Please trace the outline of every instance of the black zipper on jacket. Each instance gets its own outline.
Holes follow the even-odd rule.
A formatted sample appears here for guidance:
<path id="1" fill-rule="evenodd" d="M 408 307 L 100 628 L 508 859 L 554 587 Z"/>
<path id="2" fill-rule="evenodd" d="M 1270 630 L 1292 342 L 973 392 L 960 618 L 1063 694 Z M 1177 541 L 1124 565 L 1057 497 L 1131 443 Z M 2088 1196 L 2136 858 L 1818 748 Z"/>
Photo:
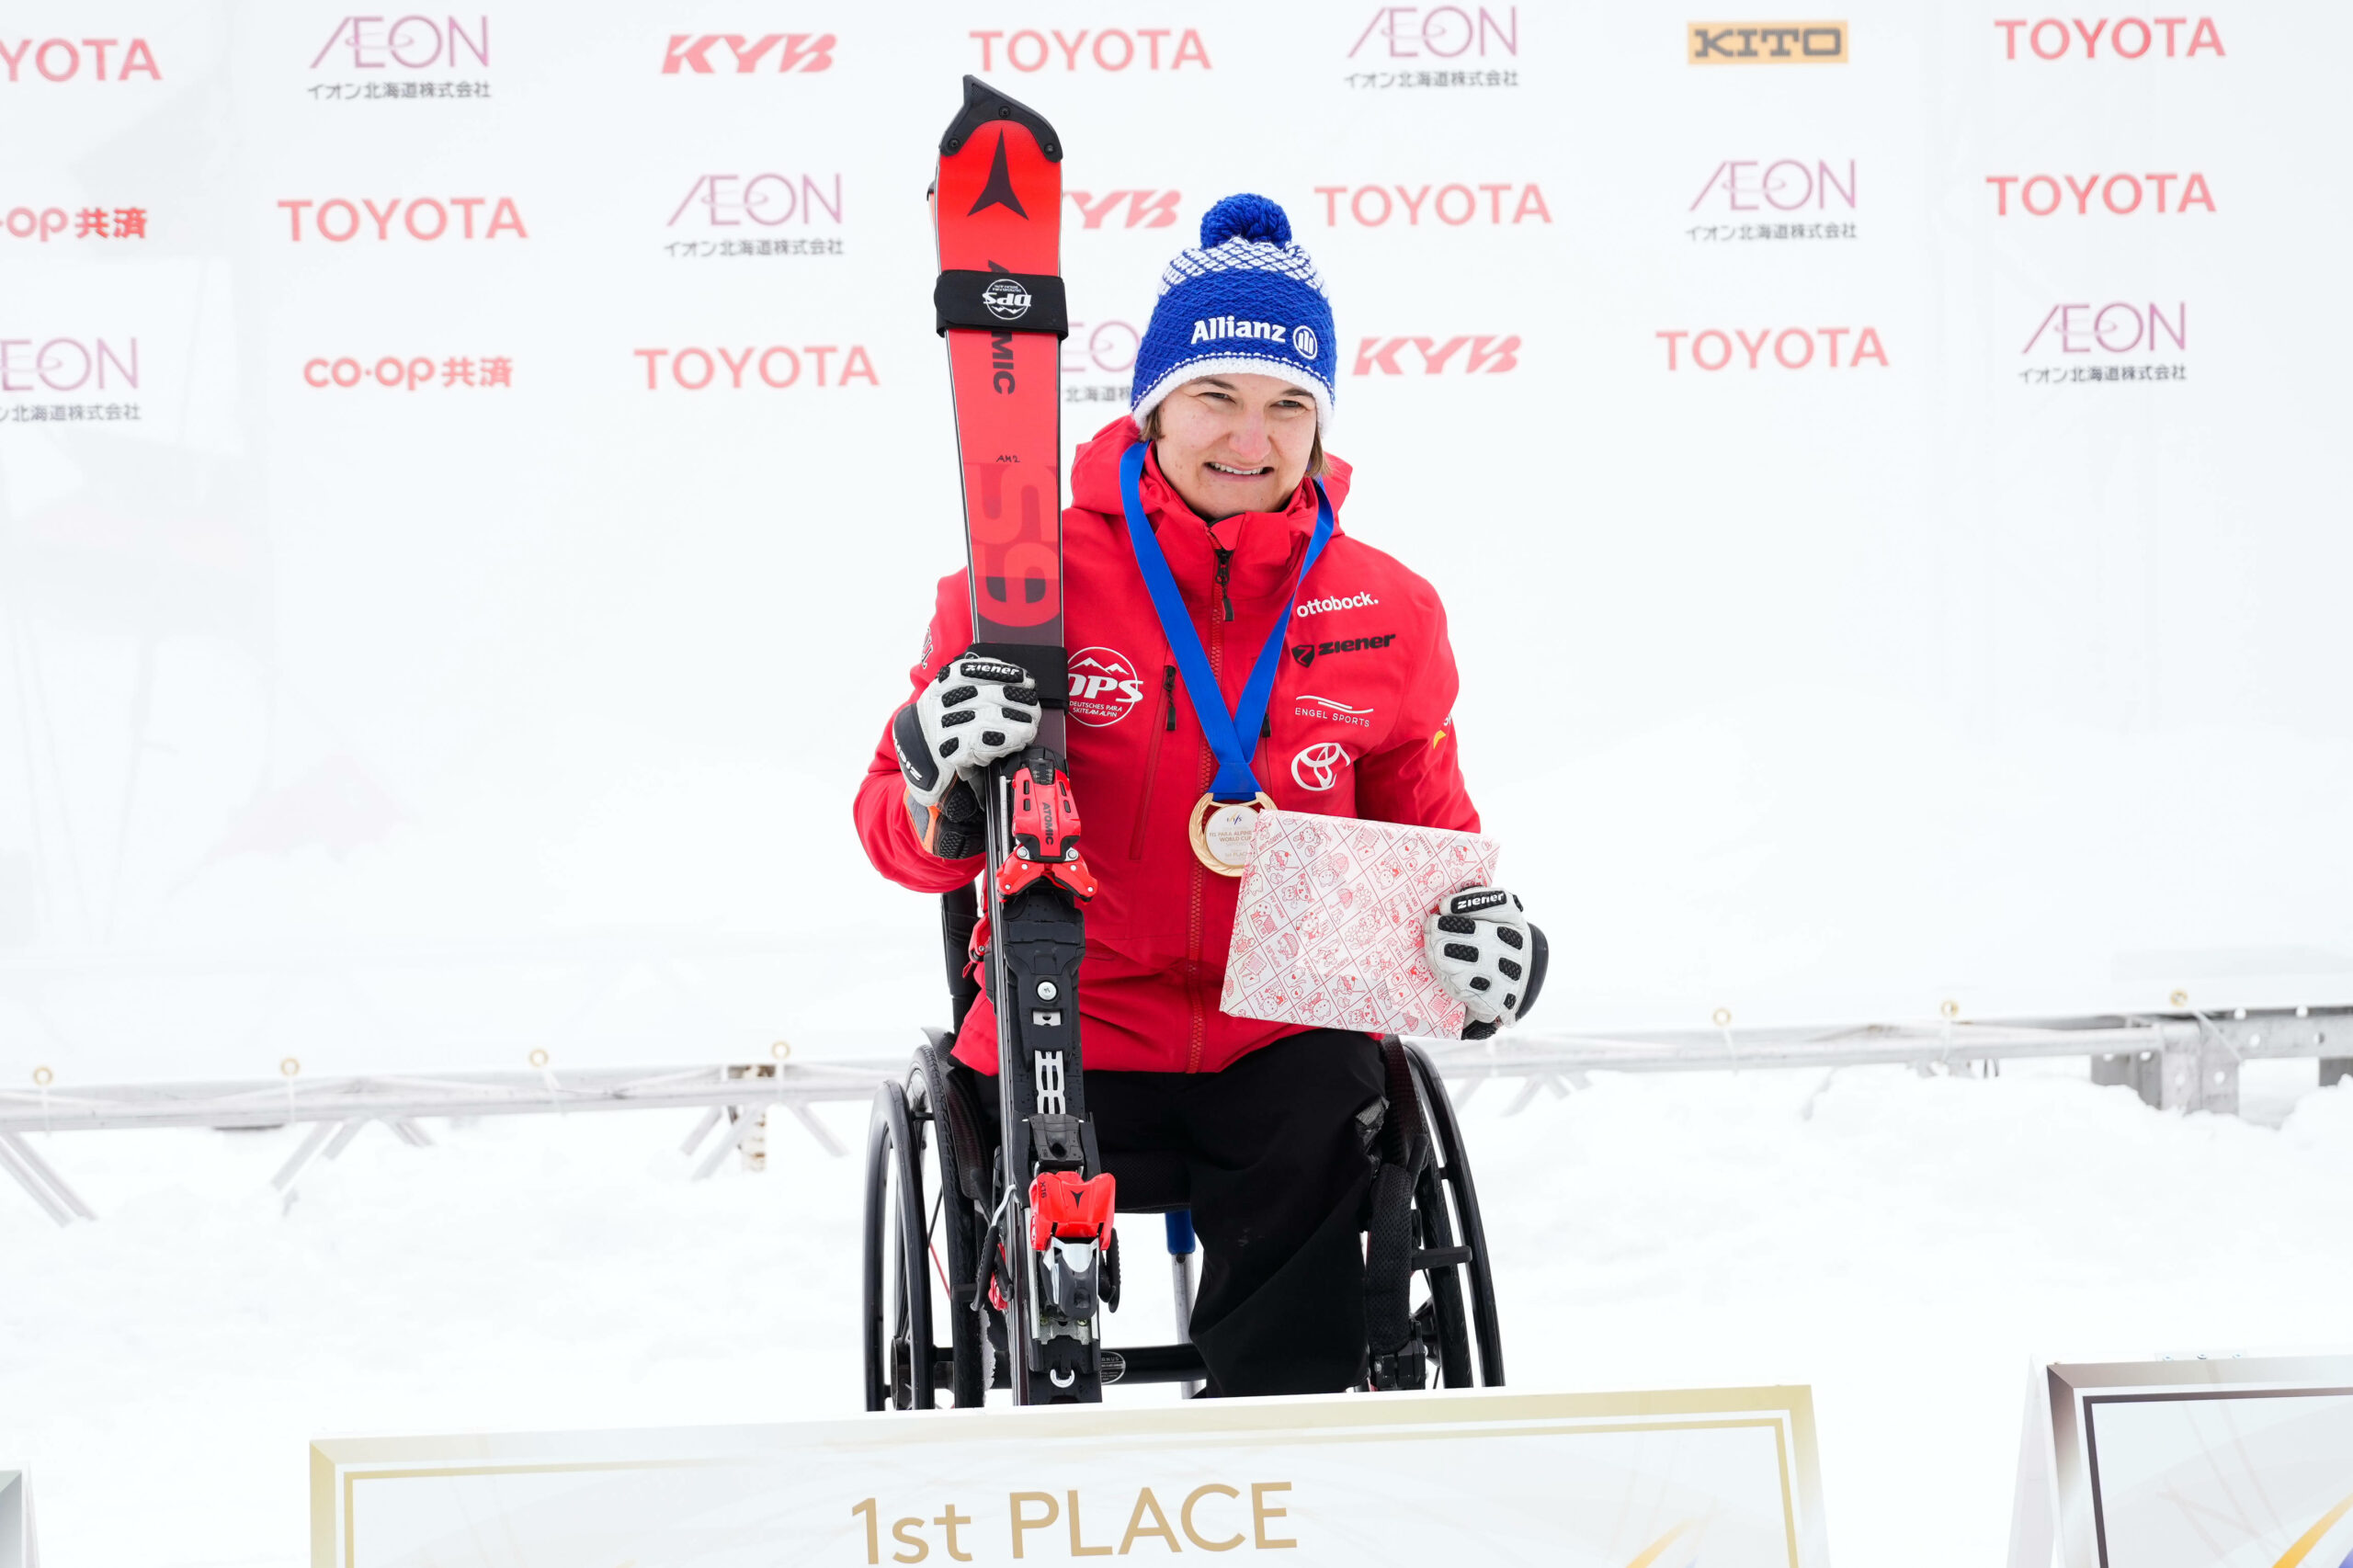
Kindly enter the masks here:
<path id="1" fill-rule="evenodd" d="M 1174 706 L 1176 670 L 1173 664 L 1164 666 L 1164 730 L 1172 733 L 1176 729 Z"/>
<path id="2" fill-rule="evenodd" d="M 1215 581 L 1220 589 L 1223 620 L 1230 623 L 1236 618 L 1230 596 L 1230 562 L 1234 551 L 1218 545 L 1212 533 L 1211 545 L 1217 559 Z"/>

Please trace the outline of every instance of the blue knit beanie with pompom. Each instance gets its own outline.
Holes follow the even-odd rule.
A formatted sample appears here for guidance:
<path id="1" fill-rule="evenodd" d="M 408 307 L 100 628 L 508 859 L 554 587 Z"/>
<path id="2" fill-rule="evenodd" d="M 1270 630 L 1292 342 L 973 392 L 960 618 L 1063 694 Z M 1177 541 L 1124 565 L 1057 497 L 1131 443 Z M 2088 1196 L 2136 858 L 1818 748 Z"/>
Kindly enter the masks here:
<path id="1" fill-rule="evenodd" d="M 1313 261 L 1292 239 L 1290 222 L 1279 204 L 1261 196 L 1239 193 L 1218 201 L 1202 219 L 1199 248 L 1182 251 L 1163 272 L 1158 298 L 1135 360 L 1132 416 L 1140 423 L 1173 389 L 1190 380 L 1224 371 L 1281 376 L 1313 393 L 1320 428 L 1329 427 L 1335 397 L 1337 347 L 1329 301 Z"/>

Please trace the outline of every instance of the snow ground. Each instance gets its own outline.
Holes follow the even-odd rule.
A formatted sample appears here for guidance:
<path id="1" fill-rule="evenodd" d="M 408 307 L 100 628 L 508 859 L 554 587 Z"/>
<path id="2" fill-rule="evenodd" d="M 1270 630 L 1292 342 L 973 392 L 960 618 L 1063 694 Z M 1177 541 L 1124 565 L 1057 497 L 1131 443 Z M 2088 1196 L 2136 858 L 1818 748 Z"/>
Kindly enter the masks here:
<path id="1" fill-rule="evenodd" d="M 2353 1088 L 2314 1091 L 2311 1063 L 2256 1063 L 2245 1083 L 2250 1119 L 2164 1117 L 2066 1061 L 1989 1079 L 1917 1079 L 1903 1070 L 1597 1077 L 1588 1090 L 1504 1118 L 1506 1092 L 1489 1086 L 1465 1112 L 1498 1265 L 1512 1381 L 1519 1387 L 1584 1388 L 1807 1381 L 1815 1388 L 1835 1562 L 1981 1568 L 2002 1554 L 2028 1358 L 2322 1344 L 2339 1338 L 2353 1268 Z M 797 1128 L 776 1135 L 767 1172 L 692 1183 L 676 1147 L 690 1116 L 628 1113 L 433 1126 L 440 1146 L 416 1151 L 371 1128 L 333 1165 L 315 1167 L 289 1214 L 267 1185 L 297 1132 L 73 1134 L 42 1145 L 104 1218 L 61 1232 L 8 1187 L 0 1196 L 0 1460 L 33 1465 L 43 1548 L 61 1564 L 297 1565 L 305 1556 L 305 1442 L 324 1435 L 776 1420 L 856 1411 L 857 1158 L 828 1158 Z M 1154 1221 L 1131 1231 L 1122 1340 L 1166 1334 Z M 841 1105 L 820 1111 L 853 1148 L 863 1110 Z"/>

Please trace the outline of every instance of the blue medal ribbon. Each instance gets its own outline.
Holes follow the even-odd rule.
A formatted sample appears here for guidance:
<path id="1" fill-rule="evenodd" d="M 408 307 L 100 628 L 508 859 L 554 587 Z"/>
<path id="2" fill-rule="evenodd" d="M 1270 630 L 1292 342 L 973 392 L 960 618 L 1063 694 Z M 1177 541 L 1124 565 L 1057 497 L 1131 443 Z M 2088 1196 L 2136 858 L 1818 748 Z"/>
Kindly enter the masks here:
<path id="1" fill-rule="evenodd" d="M 1319 516 L 1296 581 L 1246 682 L 1238 708 L 1229 712 L 1204 647 L 1140 501 L 1140 483 L 1149 446 L 1140 442 L 1130 447 L 1121 458 L 1120 485 L 1125 518 L 1133 552 L 1206 739 L 1220 765 L 1210 793 L 1219 802 L 1255 801 L 1260 791 L 1249 761 L 1270 699 L 1280 650 L 1301 587 L 1328 541 L 1335 526 L 1334 511 L 1320 479 L 1315 482 Z"/>

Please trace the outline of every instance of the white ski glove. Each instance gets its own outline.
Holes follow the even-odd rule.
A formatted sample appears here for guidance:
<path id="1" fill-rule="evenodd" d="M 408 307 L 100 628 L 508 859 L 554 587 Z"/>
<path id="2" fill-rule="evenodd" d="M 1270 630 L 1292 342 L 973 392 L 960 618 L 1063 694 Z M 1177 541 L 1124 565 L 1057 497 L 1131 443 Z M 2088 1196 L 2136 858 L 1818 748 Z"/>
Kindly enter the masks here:
<path id="1" fill-rule="evenodd" d="M 996 760 L 1025 749 L 1035 741 L 1040 709 L 1038 693 L 1028 674 L 1017 665 L 970 653 L 949 660 L 934 680 L 893 717 L 891 734 L 907 789 L 907 801 L 918 842 L 944 858 L 961 858 L 982 851 L 983 812 L 969 782 Z"/>
<path id="2" fill-rule="evenodd" d="M 1462 1033 L 1466 1040 L 1484 1039 L 1519 1020 L 1533 1007 L 1545 978 L 1549 949 L 1542 932 L 1528 921 L 1519 898 L 1500 888 L 1475 887 L 1447 895 L 1425 919 L 1426 957 L 1432 972 L 1450 996 L 1463 1005 L 1470 1016 Z"/>

